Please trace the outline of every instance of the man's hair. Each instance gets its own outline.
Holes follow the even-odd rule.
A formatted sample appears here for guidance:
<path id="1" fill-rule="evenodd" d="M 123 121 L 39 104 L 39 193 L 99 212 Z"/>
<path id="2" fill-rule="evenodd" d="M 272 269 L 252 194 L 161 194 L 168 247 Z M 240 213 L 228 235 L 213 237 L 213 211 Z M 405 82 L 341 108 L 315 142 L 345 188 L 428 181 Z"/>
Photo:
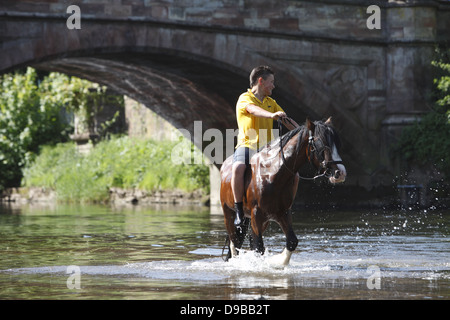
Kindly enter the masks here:
<path id="1" fill-rule="evenodd" d="M 262 77 L 265 81 L 267 78 L 267 76 L 272 75 L 270 74 L 274 75 L 274 71 L 268 66 L 259 66 L 255 68 L 254 68 L 251 73 L 250 76 L 250 88 L 251 88 L 256 85 L 259 78 Z"/>

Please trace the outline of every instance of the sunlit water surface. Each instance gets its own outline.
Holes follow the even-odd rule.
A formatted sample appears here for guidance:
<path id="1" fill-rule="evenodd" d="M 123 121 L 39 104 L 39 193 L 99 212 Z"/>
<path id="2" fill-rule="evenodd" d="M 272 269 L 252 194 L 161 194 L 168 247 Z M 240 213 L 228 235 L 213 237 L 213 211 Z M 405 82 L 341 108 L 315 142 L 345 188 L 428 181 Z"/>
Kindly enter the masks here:
<path id="1" fill-rule="evenodd" d="M 376 210 L 369 211 L 295 212 L 293 218 L 295 231 L 299 239 L 299 245 L 292 257 L 290 265 L 282 269 L 273 268 L 268 262 L 267 257 L 282 251 L 285 239 L 279 227 L 274 223 L 267 230 L 264 239 L 267 251 L 264 257 L 248 251 L 241 252 L 238 258 L 225 263 L 221 258 L 225 235 L 222 216 L 210 214 L 209 208 L 153 207 L 59 206 L 42 206 L 0 207 L 0 299 L 450 299 L 450 270 L 449 211 L 425 210 L 388 211 Z"/>

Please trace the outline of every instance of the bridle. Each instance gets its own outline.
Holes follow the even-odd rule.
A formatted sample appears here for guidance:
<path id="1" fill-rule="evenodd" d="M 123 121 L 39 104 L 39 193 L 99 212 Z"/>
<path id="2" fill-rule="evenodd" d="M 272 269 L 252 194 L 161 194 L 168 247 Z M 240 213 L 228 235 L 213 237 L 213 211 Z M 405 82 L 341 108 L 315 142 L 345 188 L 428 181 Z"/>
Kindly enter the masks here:
<path id="1" fill-rule="evenodd" d="M 336 160 L 329 161 L 325 160 L 324 153 L 325 155 L 325 149 L 329 150 L 331 155 L 331 151 L 330 147 L 324 144 L 321 137 L 314 137 L 311 130 L 308 130 L 308 134 L 309 132 L 307 155 L 309 163 L 314 167 L 311 155 L 315 155 L 316 158 L 319 162 L 319 166 L 317 174 L 313 177 L 303 177 L 299 175 L 300 179 L 312 181 L 322 177 L 329 178 L 332 176 L 331 168 L 328 166 L 331 165 L 343 164 L 343 161 L 334 161 Z M 280 138 L 280 151 L 283 164 L 286 168 L 291 174 L 295 175 L 296 173 L 287 166 L 283 148 L 283 139 Z M 282 126 L 281 119 L 278 119 L 279 134 L 282 138 Z M 293 125 L 293 123 L 287 117 L 286 119 Z M 326 170 L 322 173 L 320 173 L 321 169 Z M 328 141 L 330 146 L 332 144 Z"/>

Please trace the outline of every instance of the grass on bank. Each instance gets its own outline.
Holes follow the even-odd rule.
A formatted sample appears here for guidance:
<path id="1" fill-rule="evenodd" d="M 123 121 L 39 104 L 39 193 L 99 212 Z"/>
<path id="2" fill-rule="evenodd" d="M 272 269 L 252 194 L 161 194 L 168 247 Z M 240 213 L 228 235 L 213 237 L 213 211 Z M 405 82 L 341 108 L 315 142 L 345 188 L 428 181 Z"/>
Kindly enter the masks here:
<path id="1" fill-rule="evenodd" d="M 33 163 L 24 169 L 24 177 L 21 184 L 25 187 L 43 187 L 55 190 L 59 200 L 71 202 L 103 202 L 108 200 L 110 187 L 115 187 L 127 189 L 136 188 L 147 191 L 180 189 L 189 192 L 200 189 L 209 194 L 209 169 L 206 165 L 196 164 L 174 164 L 171 160 L 171 151 L 177 142 L 168 141 L 158 142 L 152 140 L 134 139 L 124 136 L 100 142 L 86 155 L 79 153 L 76 149 L 75 143 L 62 143 L 55 146 L 43 146 L 39 155 Z"/>

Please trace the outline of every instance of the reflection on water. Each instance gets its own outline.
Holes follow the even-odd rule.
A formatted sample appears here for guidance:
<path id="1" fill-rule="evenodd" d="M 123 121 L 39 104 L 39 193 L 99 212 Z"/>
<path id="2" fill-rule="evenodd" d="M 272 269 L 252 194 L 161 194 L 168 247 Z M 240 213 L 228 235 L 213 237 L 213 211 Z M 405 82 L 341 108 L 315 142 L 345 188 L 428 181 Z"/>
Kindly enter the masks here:
<path id="1" fill-rule="evenodd" d="M 450 299 L 449 212 L 440 211 L 358 212 L 299 212 L 294 215 L 294 229 L 299 239 L 299 246 L 293 255 L 289 266 L 283 269 L 275 269 L 268 264 L 266 258 L 244 250 L 239 257 L 227 263 L 222 261 L 221 256 L 225 234 L 222 216 L 210 215 L 209 208 L 151 207 L 64 206 L 0 208 L 0 299 L 7 299 L 285 299 Z M 277 224 L 272 224 L 264 236 L 268 256 L 280 252 L 284 246 L 284 236 Z M 68 266 L 78 266 L 79 273 L 68 272 Z M 81 289 L 70 288 L 71 281 L 78 281 Z"/>

